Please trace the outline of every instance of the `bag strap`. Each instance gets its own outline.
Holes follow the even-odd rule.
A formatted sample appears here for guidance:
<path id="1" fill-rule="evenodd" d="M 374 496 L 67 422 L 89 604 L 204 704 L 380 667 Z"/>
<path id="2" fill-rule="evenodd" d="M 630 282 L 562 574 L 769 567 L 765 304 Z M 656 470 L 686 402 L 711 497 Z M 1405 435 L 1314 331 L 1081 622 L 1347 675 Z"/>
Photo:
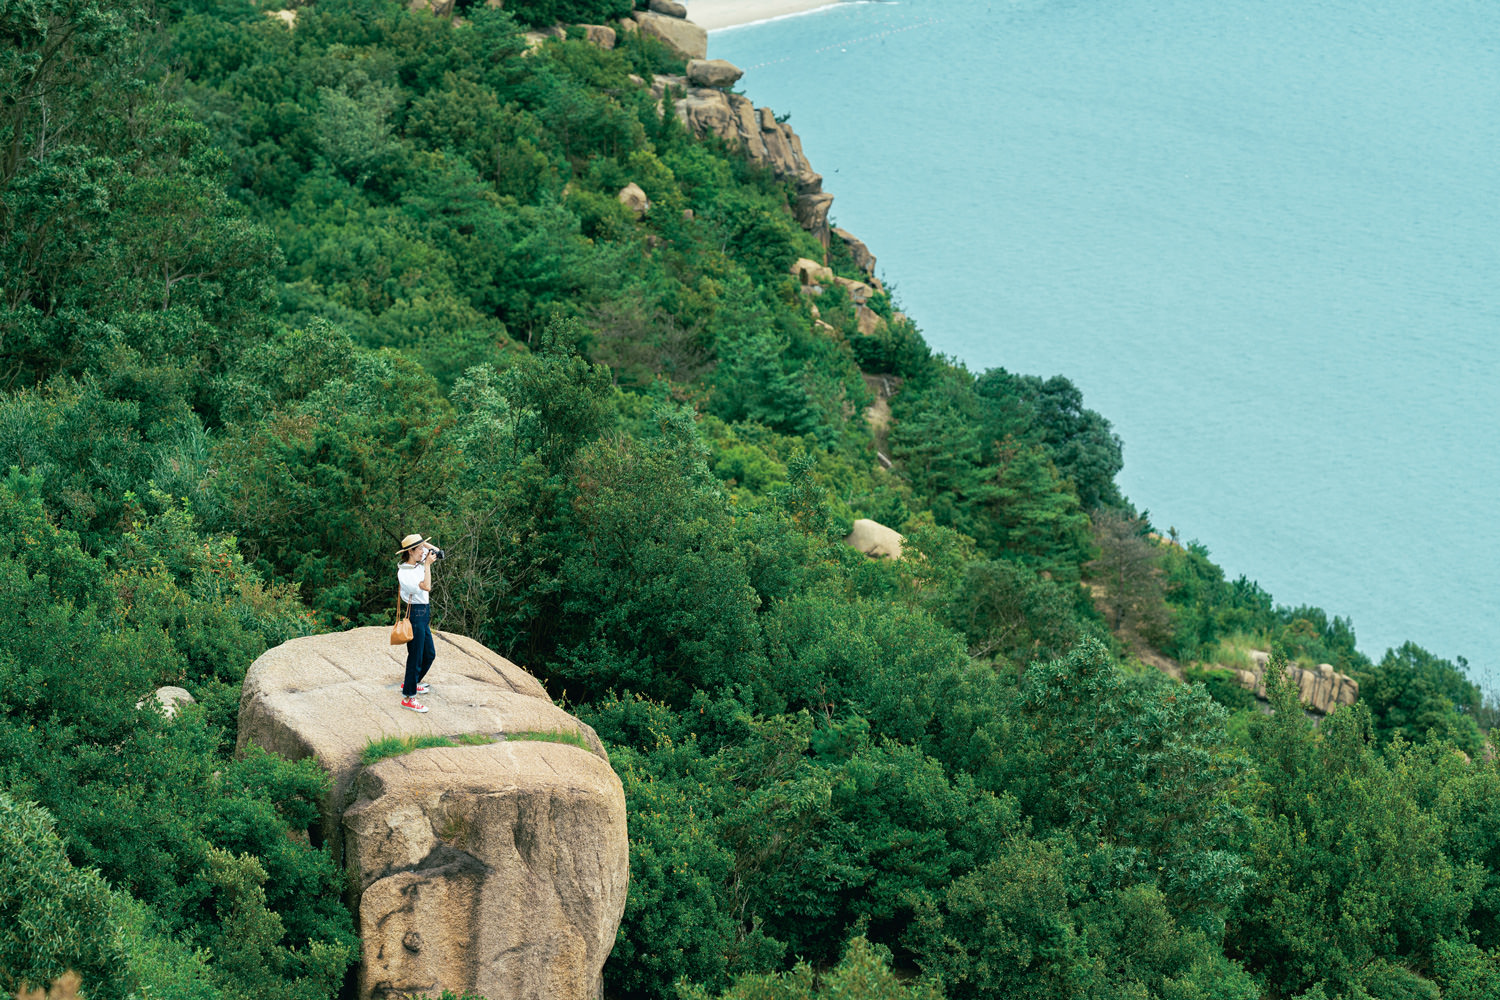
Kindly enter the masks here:
<path id="1" fill-rule="evenodd" d="M 404 616 L 401 610 L 402 599 L 398 585 L 397 621 L 399 622 L 409 616 L 409 611 Z M 410 602 L 406 605 L 410 608 Z"/>

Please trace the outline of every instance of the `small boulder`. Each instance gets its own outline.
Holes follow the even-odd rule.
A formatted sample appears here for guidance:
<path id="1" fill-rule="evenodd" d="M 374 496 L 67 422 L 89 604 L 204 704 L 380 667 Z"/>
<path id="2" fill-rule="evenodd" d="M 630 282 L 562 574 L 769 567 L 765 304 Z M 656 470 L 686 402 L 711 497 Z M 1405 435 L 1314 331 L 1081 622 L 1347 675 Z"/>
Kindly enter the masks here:
<path id="1" fill-rule="evenodd" d="M 166 718 L 171 719 L 178 713 L 178 704 L 193 704 L 197 701 L 186 689 L 176 686 L 164 686 L 157 689 L 154 694 L 155 700 L 160 704 L 162 711 Z M 149 699 L 144 699 L 136 704 L 136 709 L 143 709 L 148 703 Z"/>
<path id="2" fill-rule="evenodd" d="M 585 32 L 585 40 L 601 49 L 612 50 L 615 46 L 618 38 L 614 29 L 604 25 L 585 24 L 580 26 Z"/>
<path id="3" fill-rule="evenodd" d="M 852 301 L 857 305 L 863 305 L 874 293 L 874 289 L 866 283 L 842 277 L 834 277 L 833 281 L 845 288 L 848 292 Z"/>
<path id="4" fill-rule="evenodd" d="M 298 11 L 294 9 L 285 9 L 276 11 L 266 11 L 267 15 L 271 17 L 279 20 L 289 29 L 295 29 Z"/>
<path id="5" fill-rule="evenodd" d="M 901 559 L 903 537 L 893 529 L 870 519 L 859 519 L 854 521 L 851 532 L 845 539 L 845 543 L 868 556 Z"/>
<path id="6" fill-rule="evenodd" d="M 637 11 L 633 16 L 641 31 L 656 38 L 669 46 L 686 59 L 701 59 L 707 56 L 707 33 L 704 28 L 689 21 L 649 11 Z"/>
<path id="7" fill-rule="evenodd" d="M 742 77 L 743 71 L 725 59 L 694 59 L 687 62 L 686 73 L 689 81 L 696 86 L 720 89 L 729 87 Z"/>
<path id="8" fill-rule="evenodd" d="M 675 18 L 682 19 L 687 18 L 687 10 L 685 6 L 675 0 L 650 0 L 649 9 L 656 13 Z"/>
<path id="9" fill-rule="evenodd" d="M 694 209 L 688 208 L 682 210 L 682 217 L 684 221 L 691 221 L 695 219 Z"/>
<path id="10" fill-rule="evenodd" d="M 636 183 L 632 182 L 621 189 L 617 196 L 618 200 L 630 210 L 638 219 L 644 217 L 650 209 L 650 203 L 644 191 Z"/>
<path id="11" fill-rule="evenodd" d="M 861 335 L 868 336 L 873 336 L 884 323 L 884 319 L 867 306 L 861 304 L 856 307 L 856 318 L 858 329 Z"/>
<path id="12" fill-rule="evenodd" d="M 816 261 L 805 258 L 800 258 L 792 266 L 791 273 L 797 276 L 801 285 L 812 285 L 834 280 L 833 272 L 826 266 Z"/>
<path id="13" fill-rule="evenodd" d="M 633 34 L 639 32 L 639 24 L 634 20 L 627 17 L 620 22 L 619 28 L 620 32 L 627 34 Z"/>

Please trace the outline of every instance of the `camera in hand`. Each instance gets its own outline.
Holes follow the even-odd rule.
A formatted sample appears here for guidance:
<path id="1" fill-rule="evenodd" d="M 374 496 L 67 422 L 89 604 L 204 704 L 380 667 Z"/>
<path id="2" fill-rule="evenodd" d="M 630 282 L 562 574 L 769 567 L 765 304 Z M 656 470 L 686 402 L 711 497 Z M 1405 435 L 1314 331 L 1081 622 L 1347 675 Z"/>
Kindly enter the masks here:
<path id="1" fill-rule="evenodd" d="M 436 559 L 440 560 L 445 558 L 445 553 L 443 550 L 433 547 L 430 550 Z"/>

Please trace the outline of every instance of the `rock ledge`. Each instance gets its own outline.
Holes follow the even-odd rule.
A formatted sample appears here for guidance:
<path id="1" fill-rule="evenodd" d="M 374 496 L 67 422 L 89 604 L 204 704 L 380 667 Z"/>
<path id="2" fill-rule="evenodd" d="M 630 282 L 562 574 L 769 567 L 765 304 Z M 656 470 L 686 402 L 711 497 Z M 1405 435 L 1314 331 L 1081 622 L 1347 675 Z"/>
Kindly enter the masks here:
<path id="1" fill-rule="evenodd" d="M 448 991 L 531 1000 L 593 1000 L 618 928 L 628 886 L 628 845 L 623 791 L 593 730 L 554 705 L 537 679 L 467 637 L 434 632 L 438 652 L 425 716 L 403 710 L 398 703 L 405 648 L 389 646 L 387 628 L 364 628 L 292 640 L 264 653 L 247 672 L 240 705 L 240 747 L 251 742 L 292 759 L 312 756 L 332 775 L 332 788 L 322 807 L 322 835 L 350 876 L 348 895 L 364 945 L 357 995 L 362 999 Z M 530 731 L 577 733 L 592 751 L 567 744 L 524 740 L 417 750 L 364 767 L 359 758 L 368 742 L 388 736 L 524 733 Z"/>

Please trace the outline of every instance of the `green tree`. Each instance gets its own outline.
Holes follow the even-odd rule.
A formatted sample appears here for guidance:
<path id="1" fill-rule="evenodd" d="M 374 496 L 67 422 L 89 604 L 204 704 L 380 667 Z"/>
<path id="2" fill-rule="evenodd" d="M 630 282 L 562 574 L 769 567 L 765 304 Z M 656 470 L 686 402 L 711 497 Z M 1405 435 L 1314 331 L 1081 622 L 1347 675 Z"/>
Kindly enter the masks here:
<path id="1" fill-rule="evenodd" d="M 1379 663 L 1357 674 L 1361 700 L 1369 707 L 1377 734 L 1384 743 L 1398 735 L 1410 742 L 1419 743 L 1432 738 L 1449 741 L 1470 755 L 1477 756 L 1481 751 L 1483 740 L 1475 720 L 1482 703 L 1481 689 L 1465 675 L 1466 662 L 1461 659 L 1457 665 L 1433 655 L 1410 641 L 1395 649 L 1389 650 Z"/>
<path id="2" fill-rule="evenodd" d="M 1443 822 L 1402 788 L 1409 750 L 1399 745 L 1384 757 L 1373 747 L 1372 716 L 1362 703 L 1331 713 L 1315 731 L 1282 676 L 1286 658 L 1278 651 L 1267 668 L 1267 692 L 1275 714 L 1259 718 L 1251 730 L 1251 752 L 1260 774 L 1249 862 L 1257 874 L 1230 923 L 1227 945 L 1253 972 L 1291 994 L 1321 985 L 1329 997 L 1392 996 L 1397 968 L 1432 970 L 1440 941 L 1459 941 L 1482 881 L 1479 869 L 1455 863 L 1445 853 Z"/>

